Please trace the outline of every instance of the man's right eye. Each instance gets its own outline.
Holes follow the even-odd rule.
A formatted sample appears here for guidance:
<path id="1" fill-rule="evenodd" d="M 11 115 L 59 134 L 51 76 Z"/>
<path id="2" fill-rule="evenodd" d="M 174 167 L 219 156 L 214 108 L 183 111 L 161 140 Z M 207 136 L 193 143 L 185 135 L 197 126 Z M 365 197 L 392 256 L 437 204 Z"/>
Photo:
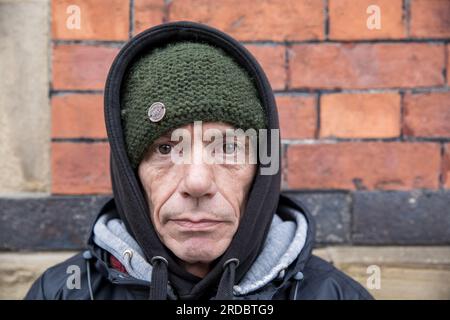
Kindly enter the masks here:
<path id="1" fill-rule="evenodd" d="M 168 144 L 163 144 L 159 145 L 157 149 L 158 149 L 159 153 L 164 154 L 162 155 L 166 155 L 170 153 L 172 149 L 172 146 Z"/>

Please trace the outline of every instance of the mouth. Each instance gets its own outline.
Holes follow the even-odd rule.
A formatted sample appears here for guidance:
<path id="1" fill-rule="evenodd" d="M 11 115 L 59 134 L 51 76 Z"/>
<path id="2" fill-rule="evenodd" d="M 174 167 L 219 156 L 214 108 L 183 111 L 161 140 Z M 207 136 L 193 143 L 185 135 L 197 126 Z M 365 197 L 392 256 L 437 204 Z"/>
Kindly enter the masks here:
<path id="1" fill-rule="evenodd" d="M 177 225 L 179 228 L 185 231 L 207 231 L 215 228 L 225 222 L 223 221 L 204 219 L 197 220 L 185 219 L 172 219 L 170 221 Z"/>

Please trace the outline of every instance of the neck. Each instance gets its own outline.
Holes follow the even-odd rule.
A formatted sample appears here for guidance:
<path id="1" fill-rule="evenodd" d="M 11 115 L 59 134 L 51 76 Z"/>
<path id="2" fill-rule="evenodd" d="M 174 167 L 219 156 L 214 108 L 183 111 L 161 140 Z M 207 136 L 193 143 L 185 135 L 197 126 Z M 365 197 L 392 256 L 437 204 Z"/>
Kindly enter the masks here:
<path id="1" fill-rule="evenodd" d="M 182 264 L 186 271 L 198 277 L 203 278 L 207 275 L 210 270 L 210 264 L 208 263 L 188 263 L 183 261 Z"/>

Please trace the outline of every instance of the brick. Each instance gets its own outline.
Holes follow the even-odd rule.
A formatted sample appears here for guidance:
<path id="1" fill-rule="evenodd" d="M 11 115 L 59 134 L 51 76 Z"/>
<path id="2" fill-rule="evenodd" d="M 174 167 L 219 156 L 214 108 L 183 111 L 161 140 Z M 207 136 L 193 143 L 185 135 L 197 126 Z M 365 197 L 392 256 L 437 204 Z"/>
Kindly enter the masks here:
<path id="1" fill-rule="evenodd" d="M 289 50 L 291 88 L 305 88 L 309 89 L 322 88 L 330 89 L 339 88 L 378 88 L 401 87 L 409 88 L 427 86 L 436 86 L 445 84 L 443 74 L 445 54 L 443 45 L 426 43 L 390 44 L 379 43 L 375 44 L 361 44 L 308 44 L 294 45 Z"/>
<path id="2" fill-rule="evenodd" d="M 448 209 L 450 205 L 450 191 L 420 191 L 416 190 L 411 192 L 364 192 L 358 191 L 353 194 L 353 243 L 358 244 L 373 244 L 394 245 L 398 244 L 413 245 L 450 244 L 450 215 Z"/>
<path id="3" fill-rule="evenodd" d="M 271 46 L 251 45 L 247 45 L 246 48 L 254 55 L 257 60 L 261 65 L 269 80 L 271 85 L 274 90 L 285 90 L 287 83 L 287 74 L 285 64 L 285 46 Z"/>
<path id="4" fill-rule="evenodd" d="M 341 40 L 372 39 L 395 39 L 404 38 L 406 34 L 406 29 L 403 22 L 403 5 L 402 0 L 329 0 L 329 38 Z M 380 29 L 369 29 L 367 25 L 368 19 L 374 15 L 372 11 L 367 12 L 368 6 L 375 5 L 380 8 Z"/>
<path id="5" fill-rule="evenodd" d="M 0 205 L 0 250 L 57 250 L 80 249 L 85 248 L 91 225 L 102 206 L 111 196 L 44 196 L 46 197 L 0 198 Z"/>
<path id="6" fill-rule="evenodd" d="M 447 81 L 447 85 L 450 85 L 450 44 L 448 44 L 446 48 L 446 57 L 447 55 L 446 69 L 447 73 L 446 74 Z"/>
<path id="7" fill-rule="evenodd" d="M 300 145 L 290 145 L 288 149 L 288 175 L 287 180 L 289 188 L 298 189 L 347 189 L 370 190 L 376 189 L 391 190 L 406 190 L 418 188 L 424 188 L 435 189 L 439 187 L 440 155 L 440 146 L 436 143 L 366 142 L 346 142 L 342 143 L 332 143 Z"/>
<path id="8" fill-rule="evenodd" d="M 415 0 L 410 2 L 410 33 L 412 37 L 423 38 L 446 38 L 450 37 L 450 1 L 446 0 Z"/>
<path id="9" fill-rule="evenodd" d="M 170 2 L 169 17 L 170 21 L 183 20 L 190 20 L 210 25 L 221 30 L 242 41 L 257 40 L 271 40 L 275 41 L 324 39 L 324 1 L 308 0 L 287 0 L 282 2 L 274 0 L 257 1 L 243 0 L 214 1 L 204 0 L 174 0 Z"/>
<path id="10" fill-rule="evenodd" d="M 52 138 L 105 138 L 106 136 L 103 107 L 103 95 L 73 94 L 68 95 L 58 96 L 52 96 Z"/>
<path id="11" fill-rule="evenodd" d="M 277 95 L 276 100 L 279 115 L 280 127 L 280 134 L 282 139 L 311 139 L 315 137 L 315 135 L 317 124 L 317 119 L 316 100 L 315 96 L 299 96 Z"/>
<path id="12" fill-rule="evenodd" d="M 106 77 L 113 60 L 118 52 L 118 48 L 84 45 L 55 45 L 53 49 L 53 65 L 52 72 L 53 80 L 52 87 L 56 90 L 87 90 L 92 89 L 103 90 Z"/>
<path id="13" fill-rule="evenodd" d="M 410 94 L 406 94 L 404 98 L 404 135 L 408 136 L 425 137 L 450 137 L 450 92 L 443 93 L 432 93 Z"/>
<path id="14" fill-rule="evenodd" d="M 165 0 L 134 0 L 134 21 L 135 19 L 134 34 L 139 33 L 155 25 L 163 23 L 165 10 Z"/>
<path id="15" fill-rule="evenodd" d="M 119 41 L 128 39 L 129 25 L 129 0 L 52 0 L 52 35 L 54 39 L 106 40 Z M 74 24 L 74 20 L 79 13 L 79 28 Z M 76 6 L 80 9 L 71 9 L 71 6 Z"/>
<path id="16" fill-rule="evenodd" d="M 398 137 L 400 134 L 400 95 L 396 93 L 364 93 L 362 94 L 327 94 L 321 96 L 320 127 L 320 137 L 359 138 L 381 138 Z"/>
<path id="17" fill-rule="evenodd" d="M 51 159 L 52 157 L 52 193 L 57 194 L 100 194 L 111 193 L 111 185 L 109 167 L 109 147 L 107 143 L 88 143 L 54 142 L 52 145 Z"/>
<path id="18" fill-rule="evenodd" d="M 350 196 L 345 193 L 335 192 L 331 193 L 319 192 L 306 192 L 302 193 L 298 192 L 289 192 L 294 194 L 297 199 L 301 201 L 314 218 L 316 225 L 316 244 L 339 244 L 348 243 L 350 239 L 351 229 Z"/>
<path id="19" fill-rule="evenodd" d="M 442 174 L 444 185 L 443 185 L 445 189 L 450 189 L 450 144 L 446 143 L 444 147 L 444 151 L 442 167 Z"/>

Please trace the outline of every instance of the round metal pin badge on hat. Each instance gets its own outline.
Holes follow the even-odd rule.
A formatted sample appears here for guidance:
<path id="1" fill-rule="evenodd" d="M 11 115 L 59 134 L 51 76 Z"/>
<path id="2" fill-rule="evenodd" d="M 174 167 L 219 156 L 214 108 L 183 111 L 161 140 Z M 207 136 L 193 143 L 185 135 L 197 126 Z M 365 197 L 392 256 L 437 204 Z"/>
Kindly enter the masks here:
<path id="1" fill-rule="evenodd" d="M 166 110 L 165 105 L 161 102 L 155 102 L 149 107 L 148 112 L 148 116 L 151 122 L 158 122 L 162 120 L 165 115 Z"/>

